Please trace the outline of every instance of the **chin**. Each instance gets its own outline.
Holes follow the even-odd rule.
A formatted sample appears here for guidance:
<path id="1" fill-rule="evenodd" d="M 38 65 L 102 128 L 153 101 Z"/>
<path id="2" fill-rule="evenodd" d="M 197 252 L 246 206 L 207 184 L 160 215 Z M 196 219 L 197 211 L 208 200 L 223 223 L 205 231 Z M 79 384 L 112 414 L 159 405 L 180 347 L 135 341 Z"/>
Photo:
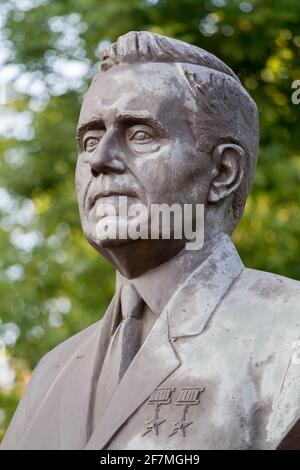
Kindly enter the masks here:
<path id="1" fill-rule="evenodd" d="M 84 235 L 90 245 L 99 252 L 101 252 L 106 249 L 108 250 L 131 244 L 134 240 L 133 240 L 129 238 L 110 238 L 109 236 L 100 238 L 98 235 L 93 232 L 85 232 Z"/>
<path id="2" fill-rule="evenodd" d="M 127 245 L 133 242 L 133 240 L 129 239 L 118 239 L 105 238 L 101 239 L 95 239 L 91 242 L 90 240 L 90 242 L 95 248 L 100 250 L 104 248 L 105 249 L 111 249 L 125 245 Z"/>

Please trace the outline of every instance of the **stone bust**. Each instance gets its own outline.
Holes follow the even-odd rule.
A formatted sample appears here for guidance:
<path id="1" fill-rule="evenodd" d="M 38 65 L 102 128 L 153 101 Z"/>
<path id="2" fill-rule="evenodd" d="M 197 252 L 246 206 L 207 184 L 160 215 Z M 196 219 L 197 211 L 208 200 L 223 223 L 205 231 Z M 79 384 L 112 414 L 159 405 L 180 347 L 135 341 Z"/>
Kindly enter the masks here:
<path id="1" fill-rule="evenodd" d="M 77 128 L 78 158 L 76 172 L 76 186 L 83 232 L 89 243 L 116 267 L 116 292 L 103 319 L 50 351 L 38 364 L 2 443 L 2 449 L 255 449 L 300 448 L 298 421 L 300 414 L 300 368 L 295 352 L 295 345 L 300 337 L 300 283 L 277 275 L 245 268 L 230 238 L 241 216 L 255 171 L 259 139 L 258 115 L 256 105 L 231 69 L 215 56 L 199 48 L 177 40 L 147 32 L 130 32 L 121 37 L 105 51 L 100 72 L 95 77 L 84 99 Z M 149 210 L 154 204 L 170 208 L 175 204 L 178 208 L 191 207 L 189 219 L 195 235 L 203 233 L 198 249 L 188 249 L 186 232 L 176 237 L 175 214 L 167 229 L 162 219 L 154 236 L 142 236 L 137 232 L 152 220 Z M 138 204 L 143 205 L 148 215 L 142 218 L 138 212 L 128 212 Z M 204 209 L 199 225 L 196 216 L 198 204 Z M 121 214 L 120 201 L 126 202 L 128 215 Z M 127 228 L 134 228 L 137 236 L 130 236 Z M 120 228 L 126 229 L 125 237 L 120 235 Z"/>

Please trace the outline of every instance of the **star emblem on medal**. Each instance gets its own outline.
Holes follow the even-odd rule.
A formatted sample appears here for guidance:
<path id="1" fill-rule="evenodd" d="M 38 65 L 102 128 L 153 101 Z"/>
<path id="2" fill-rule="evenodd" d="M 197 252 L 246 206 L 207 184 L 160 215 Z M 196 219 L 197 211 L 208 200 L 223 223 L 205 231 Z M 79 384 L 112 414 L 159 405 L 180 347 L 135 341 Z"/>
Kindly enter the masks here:
<path id="1" fill-rule="evenodd" d="M 195 421 L 187 421 L 186 417 L 189 407 L 193 405 L 198 405 L 200 401 L 200 394 L 206 389 L 203 387 L 199 388 L 189 387 L 182 387 L 180 390 L 179 396 L 175 404 L 177 406 L 183 406 L 183 412 L 179 419 L 174 423 L 173 428 L 169 436 L 170 437 L 180 432 L 184 438 L 186 434 L 186 428 L 190 426 Z M 167 419 L 160 419 L 159 416 L 160 406 L 170 404 L 172 395 L 176 388 L 164 388 L 155 390 L 151 395 L 147 403 L 150 405 L 155 405 L 154 416 L 150 419 L 144 422 L 145 426 L 146 426 L 142 435 L 144 436 L 151 432 L 158 436 L 159 432 L 159 426 L 164 423 Z"/>

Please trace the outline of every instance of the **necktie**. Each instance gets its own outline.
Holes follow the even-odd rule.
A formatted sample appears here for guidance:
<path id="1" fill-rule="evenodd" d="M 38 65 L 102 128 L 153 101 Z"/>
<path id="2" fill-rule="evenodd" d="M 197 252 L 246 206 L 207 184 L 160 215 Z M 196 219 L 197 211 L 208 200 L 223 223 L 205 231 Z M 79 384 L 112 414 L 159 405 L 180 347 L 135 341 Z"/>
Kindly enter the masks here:
<path id="1" fill-rule="evenodd" d="M 93 430 L 102 416 L 105 409 L 112 398 L 123 376 L 140 347 L 142 342 L 144 325 L 141 324 L 146 320 L 146 330 L 144 333 L 148 333 L 154 323 L 155 317 L 149 309 L 147 310 L 146 306 L 134 287 L 131 283 L 124 284 L 120 288 L 120 292 L 116 295 L 119 299 L 119 307 L 116 311 L 115 315 L 121 315 L 121 321 L 114 332 L 107 350 L 98 381 L 95 392 L 95 398 L 93 414 Z"/>
<path id="2" fill-rule="evenodd" d="M 144 308 L 144 302 L 132 284 L 129 283 L 122 286 L 121 295 L 121 308 L 123 320 L 119 326 L 119 340 L 121 344 L 121 359 L 119 371 L 119 380 L 121 380 L 124 374 L 141 346 L 142 334 L 142 316 Z"/>

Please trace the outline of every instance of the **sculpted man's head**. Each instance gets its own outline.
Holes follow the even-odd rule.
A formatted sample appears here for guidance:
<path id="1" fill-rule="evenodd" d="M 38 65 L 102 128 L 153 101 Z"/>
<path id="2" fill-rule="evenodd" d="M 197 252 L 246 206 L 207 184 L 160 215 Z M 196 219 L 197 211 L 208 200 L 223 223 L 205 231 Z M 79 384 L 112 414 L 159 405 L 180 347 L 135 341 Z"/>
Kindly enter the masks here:
<path id="1" fill-rule="evenodd" d="M 105 51 L 101 70 L 95 77 L 85 97 L 80 114 L 77 136 L 79 153 L 76 171 L 76 183 L 80 213 L 84 234 L 91 245 L 107 258 L 127 277 L 135 277 L 145 271 L 154 268 L 176 255 L 185 245 L 185 239 L 111 240 L 101 238 L 97 233 L 99 218 L 106 217 L 108 224 L 112 216 L 103 210 L 108 203 L 117 206 L 120 196 L 127 196 L 129 205 L 139 202 L 148 207 L 152 204 L 205 204 L 205 245 L 221 233 L 231 234 L 241 216 L 255 171 L 259 141 L 258 120 L 256 105 L 241 84 L 234 72 L 215 56 L 199 48 L 180 41 L 147 32 L 130 32 L 120 38 Z"/>

